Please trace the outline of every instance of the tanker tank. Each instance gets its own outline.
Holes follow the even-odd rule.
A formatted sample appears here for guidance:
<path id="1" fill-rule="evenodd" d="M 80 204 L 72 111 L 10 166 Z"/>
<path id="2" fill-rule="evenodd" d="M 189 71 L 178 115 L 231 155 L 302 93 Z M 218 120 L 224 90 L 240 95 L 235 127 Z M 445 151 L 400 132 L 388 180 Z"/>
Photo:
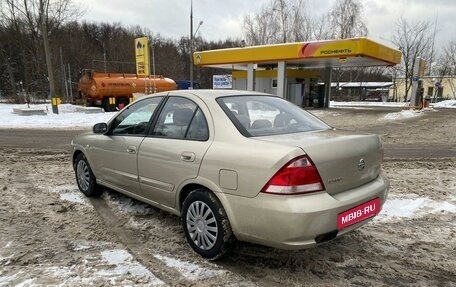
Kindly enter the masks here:
<path id="1" fill-rule="evenodd" d="M 161 75 L 139 76 L 135 74 L 111 73 L 100 73 L 89 70 L 84 70 L 78 85 L 78 98 L 75 103 L 90 106 L 99 106 L 103 107 L 105 111 L 114 111 L 125 106 L 133 100 L 133 93 L 142 93 L 149 94 L 157 92 L 168 91 L 177 89 L 177 85 L 172 79 L 166 78 Z"/>

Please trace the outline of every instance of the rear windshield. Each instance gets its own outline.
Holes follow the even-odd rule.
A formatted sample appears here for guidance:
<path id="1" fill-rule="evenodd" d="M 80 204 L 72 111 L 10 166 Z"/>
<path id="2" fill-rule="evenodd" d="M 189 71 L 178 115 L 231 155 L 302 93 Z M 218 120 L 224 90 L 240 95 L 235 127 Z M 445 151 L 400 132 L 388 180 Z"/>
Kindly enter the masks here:
<path id="1" fill-rule="evenodd" d="M 329 126 L 314 116 L 295 105 L 281 98 L 270 96 L 259 95 L 257 96 L 231 96 L 218 98 L 217 101 L 222 108 L 233 123 L 243 135 L 250 137 L 275 135 L 322 130 L 329 129 Z"/>

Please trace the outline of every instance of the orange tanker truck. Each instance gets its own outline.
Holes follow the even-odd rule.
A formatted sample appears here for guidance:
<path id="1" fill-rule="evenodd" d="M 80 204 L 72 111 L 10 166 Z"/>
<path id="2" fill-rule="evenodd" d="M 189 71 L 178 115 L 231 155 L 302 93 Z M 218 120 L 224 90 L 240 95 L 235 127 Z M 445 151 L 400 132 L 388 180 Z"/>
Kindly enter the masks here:
<path id="1" fill-rule="evenodd" d="M 133 100 L 133 93 L 144 93 L 148 94 L 157 92 L 173 90 L 177 89 L 177 85 L 172 79 L 166 78 L 160 75 L 154 75 L 142 77 L 135 74 L 109 73 L 99 73 L 92 70 L 83 70 L 81 78 L 78 85 L 78 97 L 75 103 L 90 106 L 101 106 L 106 111 L 114 111 L 122 108 Z"/>

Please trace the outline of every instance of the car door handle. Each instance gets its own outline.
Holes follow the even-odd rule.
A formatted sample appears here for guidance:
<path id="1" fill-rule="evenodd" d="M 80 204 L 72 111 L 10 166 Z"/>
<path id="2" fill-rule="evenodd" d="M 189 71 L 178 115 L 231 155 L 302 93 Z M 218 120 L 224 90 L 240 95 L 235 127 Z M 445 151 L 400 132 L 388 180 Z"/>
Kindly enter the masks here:
<path id="1" fill-rule="evenodd" d="M 128 146 L 126 152 L 127 150 L 127 153 L 131 154 L 135 154 L 137 150 L 138 149 L 134 146 Z"/>
<path id="2" fill-rule="evenodd" d="M 192 162 L 194 161 L 196 157 L 195 153 L 191 152 L 183 152 L 181 155 L 181 160 L 184 161 Z"/>

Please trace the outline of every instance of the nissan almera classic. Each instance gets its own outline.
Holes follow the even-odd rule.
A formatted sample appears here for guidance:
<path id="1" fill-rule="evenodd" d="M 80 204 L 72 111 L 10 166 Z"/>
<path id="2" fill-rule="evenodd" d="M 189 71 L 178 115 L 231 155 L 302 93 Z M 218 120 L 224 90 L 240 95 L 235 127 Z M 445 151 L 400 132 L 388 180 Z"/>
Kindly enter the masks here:
<path id="1" fill-rule="evenodd" d="M 229 250 L 235 239 L 285 249 L 301 249 L 317 245 L 360 227 L 379 213 L 388 193 L 389 183 L 382 171 L 383 147 L 377 135 L 338 130 L 329 126 L 309 113 L 279 97 L 254 92 L 202 90 L 177 90 L 144 97 L 123 109 L 107 123 L 96 124 L 92 131 L 75 137 L 72 142 L 74 168 L 79 189 L 87 196 L 100 195 L 101 185 L 180 216 L 185 236 L 192 249 L 205 258 L 216 259 Z"/>

